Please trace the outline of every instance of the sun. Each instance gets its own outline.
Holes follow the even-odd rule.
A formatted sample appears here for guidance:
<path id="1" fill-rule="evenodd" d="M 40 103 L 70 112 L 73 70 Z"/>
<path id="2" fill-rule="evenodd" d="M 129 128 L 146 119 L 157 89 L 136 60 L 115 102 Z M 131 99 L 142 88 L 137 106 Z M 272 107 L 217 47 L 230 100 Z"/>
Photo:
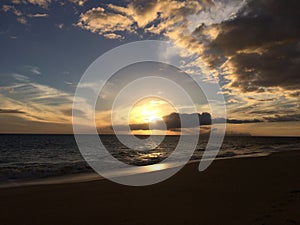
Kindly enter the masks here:
<path id="1" fill-rule="evenodd" d="M 132 123 L 137 124 L 150 123 L 154 123 L 160 120 L 163 120 L 163 116 L 166 115 L 165 105 L 168 103 L 160 99 L 154 98 L 146 98 L 148 99 L 144 99 L 139 102 L 135 104 L 130 113 L 129 117 L 129 121 Z"/>
<path id="2" fill-rule="evenodd" d="M 144 122 L 153 123 L 159 120 L 162 120 L 161 111 L 157 109 L 147 109 L 150 107 L 146 106 L 146 108 L 144 105 L 145 109 L 141 111 L 141 117 L 143 118 Z"/>
<path id="3" fill-rule="evenodd" d="M 148 127 L 146 125 L 158 125 L 157 128 L 151 127 L 150 126 L 148 130 L 142 129 L 131 130 L 132 134 L 137 135 L 159 135 L 174 134 L 170 131 L 167 131 L 159 129 L 160 125 L 160 122 L 164 121 L 164 117 L 168 115 L 173 112 L 177 112 L 173 105 L 163 99 L 155 97 L 149 97 L 143 99 L 139 101 L 132 107 L 128 116 L 129 124 L 136 125 L 141 125 L 141 127 Z"/>

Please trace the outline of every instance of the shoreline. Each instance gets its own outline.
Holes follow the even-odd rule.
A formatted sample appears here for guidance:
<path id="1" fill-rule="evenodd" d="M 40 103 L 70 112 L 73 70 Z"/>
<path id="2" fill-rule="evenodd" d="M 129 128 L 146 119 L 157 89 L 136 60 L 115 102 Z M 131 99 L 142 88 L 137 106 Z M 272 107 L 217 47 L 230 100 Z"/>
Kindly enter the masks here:
<path id="1" fill-rule="evenodd" d="M 95 181 L 76 183 L 28 186 L 5 188 L 0 189 L 0 197 L 1 201 L 0 210 L 0 220 L 2 224 L 10 225 L 19 224 L 29 225 L 40 224 L 103 224 L 130 225 L 137 224 L 141 225 L 156 224 L 171 225 L 217 224 L 256 225 L 295 224 L 300 223 L 300 169 L 299 165 L 300 159 L 300 151 L 290 151 L 271 154 L 267 157 L 244 158 L 225 160 L 217 160 L 206 170 L 200 173 L 197 169 L 198 164 L 194 163 L 188 164 L 174 176 L 163 182 L 153 185 L 141 187 L 132 187 L 117 184 L 105 179 Z"/>
<path id="2" fill-rule="evenodd" d="M 60 176 L 54 176 L 32 179 L 17 180 L 13 181 L 0 183 L 0 190 L 4 188 L 22 187 L 29 186 L 49 185 L 58 184 L 63 184 L 82 183 L 96 181 L 104 179 L 106 179 L 107 178 L 103 177 L 94 171 L 90 172 L 85 172 L 81 173 L 64 175 Z M 219 160 L 226 160 L 244 158 L 248 158 L 267 157 L 277 152 L 270 152 L 268 153 L 256 153 L 252 154 L 238 155 L 230 157 L 217 157 L 212 161 Z M 201 160 L 199 159 L 195 159 L 197 160 L 190 160 L 183 168 L 187 165 L 192 164 L 199 164 Z M 167 168 L 173 168 L 170 164 Z M 151 173 L 156 171 L 150 171 L 146 173 Z M 295 150 L 288 150 L 291 151 L 297 151 Z"/>

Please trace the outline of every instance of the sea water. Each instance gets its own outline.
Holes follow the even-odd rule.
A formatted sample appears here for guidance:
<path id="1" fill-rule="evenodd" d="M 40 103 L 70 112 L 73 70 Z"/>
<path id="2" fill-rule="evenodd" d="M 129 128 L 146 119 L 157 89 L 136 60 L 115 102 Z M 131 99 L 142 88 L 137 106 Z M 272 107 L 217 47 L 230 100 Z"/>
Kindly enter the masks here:
<path id="1" fill-rule="evenodd" d="M 88 173 L 93 171 L 80 153 L 73 135 L 32 135 L 2 134 L 0 137 L 0 183 L 3 184 L 36 179 L 54 177 L 61 177 L 70 175 Z M 114 158 L 126 164 L 137 166 L 143 166 L 155 164 L 161 162 L 169 156 L 173 152 L 177 145 L 179 140 L 179 136 L 166 136 L 162 142 L 158 145 L 151 140 L 148 140 L 146 135 L 138 137 L 145 140 L 143 146 L 134 150 L 127 147 L 119 141 L 116 136 L 110 135 L 104 135 L 99 137 L 106 148 Z M 296 150 L 300 149 L 300 137 L 275 137 L 227 136 L 224 141 L 217 157 L 219 159 L 226 159 L 236 157 L 257 157 L 281 151 Z M 200 137 L 197 145 L 190 160 L 200 160 L 207 144 L 208 137 Z M 185 154 L 184 149 L 182 149 L 182 154 Z"/>

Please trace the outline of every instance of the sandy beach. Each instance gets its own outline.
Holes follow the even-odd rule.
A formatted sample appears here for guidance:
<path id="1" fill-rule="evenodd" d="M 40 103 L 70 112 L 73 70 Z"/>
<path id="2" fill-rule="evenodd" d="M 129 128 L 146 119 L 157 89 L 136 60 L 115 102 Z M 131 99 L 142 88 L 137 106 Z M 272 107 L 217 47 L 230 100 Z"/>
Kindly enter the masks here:
<path id="1" fill-rule="evenodd" d="M 29 224 L 61 224 L 131 224 L 157 224 L 236 224 L 266 224 L 300 224 L 300 151 L 294 151 L 281 153 L 276 153 L 267 157 L 220 160 L 215 161 L 206 171 L 199 173 L 197 169 L 198 164 L 194 163 L 188 165 L 176 175 L 164 182 L 154 185 L 143 187 L 131 187 L 119 185 L 106 180 L 80 183 L 31 186 L 0 189 L 1 208 L 0 212 L 0 224 Z"/>

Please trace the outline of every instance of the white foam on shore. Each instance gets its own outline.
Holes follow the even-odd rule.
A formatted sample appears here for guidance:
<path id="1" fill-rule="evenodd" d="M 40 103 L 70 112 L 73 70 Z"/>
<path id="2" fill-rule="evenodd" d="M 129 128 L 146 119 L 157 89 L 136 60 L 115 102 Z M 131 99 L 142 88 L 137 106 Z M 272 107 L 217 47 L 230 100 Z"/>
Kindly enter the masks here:
<path id="1" fill-rule="evenodd" d="M 98 181 L 105 178 L 101 176 L 95 172 L 91 172 L 89 173 L 82 173 L 63 176 L 59 176 L 53 177 L 43 178 L 28 180 L 24 180 L 12 181 L 0 184 L 0 189 L 3 188 L 19 187 L 44 185 L 63 184 L 80 183 L 87 182 Z M 174 163 L 162 164 L 158 165 L 156 164 L 145 166 L 138 166 L 134 169 L 129 170 L 109 171 L 105 174 L 108 176 L 120 177 L 121 176 L 128 176 L 136 174 L 147 173 L 177 167 L 181 165 L 181 163 L 175 162 Z M 220 157 L 214 160 L 221 160 L 239 158 L 251 158 L 264 157 L 269 155 L 272 153 L 255 153 L 257 154 L 238 155 L 231 157 Z M 200 159 L 195 160 L 190 160 L 187 164 L 194 163 L 199 163 Z M 209 159 L 203 159 L 206 160 L 211 160 Z"/>
<path id="2" fill-rule="evenodd" d="M 1 184 L 0 185 L 0 189 L 3 188 L 17 187 L 28 186 L 42 185 L 57 184 L 75 183 L 86 182 L 95 181 L 103 179 L 103 177 L 102 177 L 96 173 L 91 172 L 89 173 L 82 173 L 69 175 L 63 176 L 51 177 L 35 179 L 21 180 L 15 181 L 11 181 Z"/>

